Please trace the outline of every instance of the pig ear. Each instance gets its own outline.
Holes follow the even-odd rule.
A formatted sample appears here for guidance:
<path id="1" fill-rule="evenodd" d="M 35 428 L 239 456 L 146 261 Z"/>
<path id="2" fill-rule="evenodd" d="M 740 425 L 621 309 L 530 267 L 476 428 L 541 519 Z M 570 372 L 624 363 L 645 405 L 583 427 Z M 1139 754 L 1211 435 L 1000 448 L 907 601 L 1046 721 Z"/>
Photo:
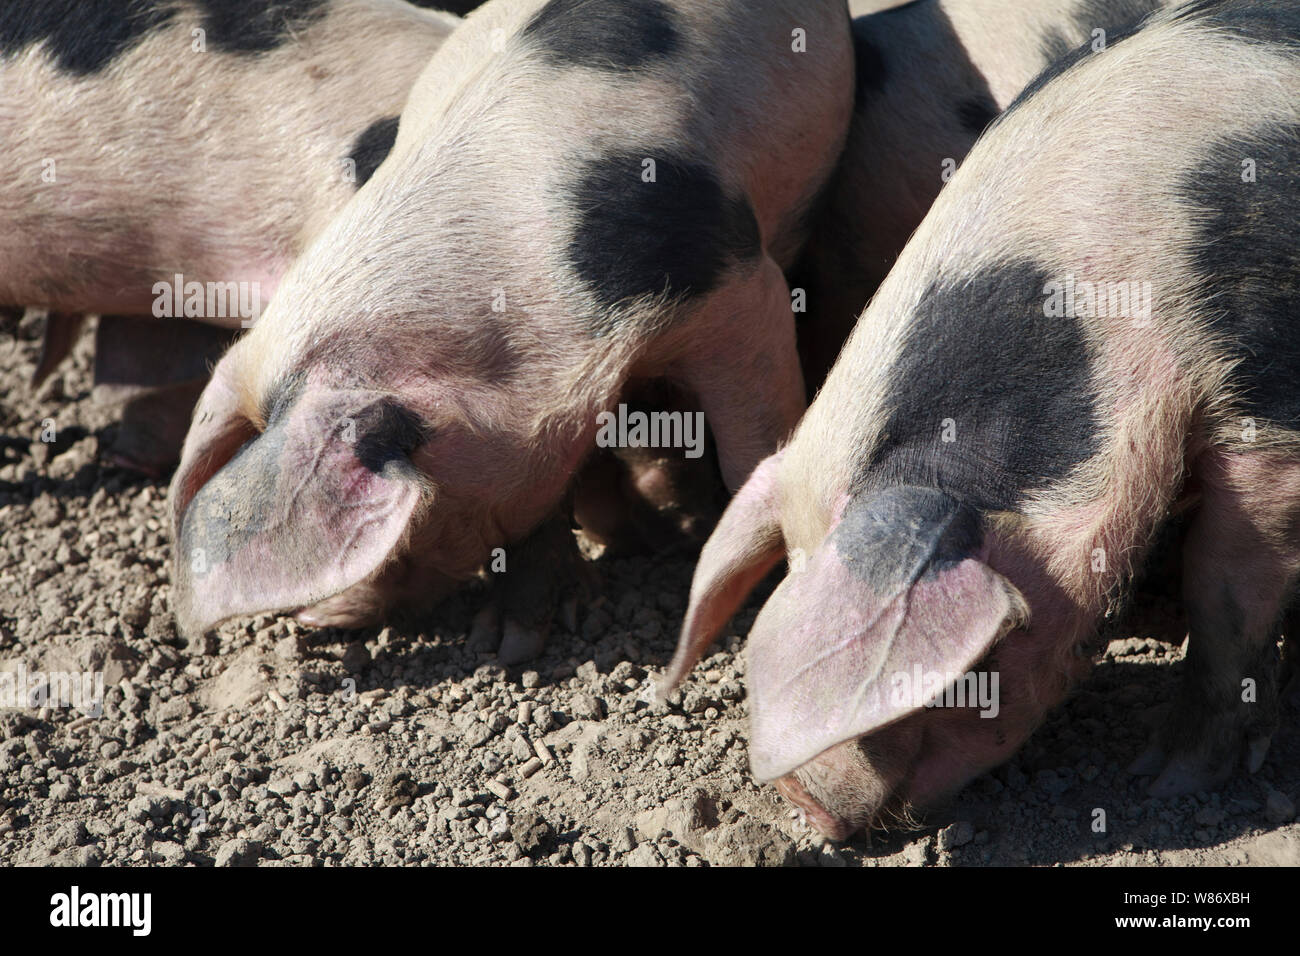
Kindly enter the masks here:
<path id="1" fill-rule="evenodd" d="M 660 700 L 666 698 L 702 656 L 703 652 L 757 584 L 782 557 L 784 548 L 776 497 L 778 472 L 784 449 L 761 462 L 727 507 L 715 530 L 705 545 L 694 573 L 687 612 L 674 656 L 659 684 L 657 694 Z"/>
<path id="2" fill-rule="evenodd" d="M 1003 635 L 1028 621 L 1028 608 L 1016 587 L 976 557 L 978 540 L 953 532 L 960 515 L 913 516 L 901 521 L 896 509 L 885 519 L 878 513 L 869 519 L 890 525 L 863 533 L 861 521 L 847 534 L 832 533 L 802 568 L 793 571 L 774 592 L 757 619 L 748 640 L 748 678 L 751 701 L 751 765 L 760 781 L 782 777 L 831 747 L 880 728 L 923 707 L 927 699 L 976 665 Z M 851 523 L 848 516 L 836 532 Z"/>
<path id="3" fill-rule="evenodd" d="M 217 464 L 236 431 L 229 423 L 214 423 L 211 439 L 216 450 L 186 447 L 188 462 L 173 484 L 178 529 L 174 597 L 179 628 L 185 634 L 199 633 L 235 615 L 299 608 L 326 599 L 367 578 L 384 564 L 402 540 L 423 495 L 423 480 L 406 455 L 419 441 L 413 415 L 377 393 L 312 390 L 275 418 L 264 432 L 246 441 L 225 464 Z"/>
<path id="4" fill-rule="evenodd" d="M 241 410 L 239 394 L 233 383 L 228 361 L 217 365 L 195 408 L 192 421 L 183 445 L 180 463 L 169 486 L 168 501 L 173 543 L 179 540 L 182 519 L 194 496 L 235 454 L 241 446 L 259 433 Z"/>

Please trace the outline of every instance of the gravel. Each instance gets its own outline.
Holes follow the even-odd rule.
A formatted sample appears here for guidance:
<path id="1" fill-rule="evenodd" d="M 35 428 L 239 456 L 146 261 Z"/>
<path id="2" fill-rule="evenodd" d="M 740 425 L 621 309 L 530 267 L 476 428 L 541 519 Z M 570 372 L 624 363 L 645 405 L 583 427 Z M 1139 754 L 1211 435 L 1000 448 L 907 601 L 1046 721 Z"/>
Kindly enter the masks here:
<path id="1" fill-rule="evenodd" d="M 602 595 L 580 609 L 573 627 L 559 625 L 542 657 L 509 667 L 472 635 L 484 592 L 471 585 L 421 627 L 315 632 L 273 615 L 227 624 L 208 640 L 184 643 L 171 615 L 164 485 L 99 465 L 97 452 L 114 438 L 116 412 L 90 401 L 88 337 L 44 394 L 32 397 L 24 385 L 38 351 L 42 319 L 28 316 L 13 343 L 0 342 L 0 668 L 101 673 L 105 682 L 100 716 L 62 707 L 0 712 L 0 861 L 51 865 L 249 865 L 852 866 L 1227 864 L 1300 862 L 1300 744 L 1292 703 L 1263 770 L 1215 792 L 1166 801 L 1151 800 L 1121 768 L 1142 749 L 1145 719 L 1172 695 L 1182 651 L 1143 634 L 1112 642 L 1093 676 L 1008 765 L 981 777 L 922 826 L 830 845 L 814 835 L 770 787 L 757 786 L 748 773 L 743 641 L 763 596 L 757 595 L 668 706 L 652 706 L 647 692 L 671 654 L 693 567 L 689 554 L 598 561 Z M 38 440 L 46 418 L 58 426 L 55 444 Z"/>

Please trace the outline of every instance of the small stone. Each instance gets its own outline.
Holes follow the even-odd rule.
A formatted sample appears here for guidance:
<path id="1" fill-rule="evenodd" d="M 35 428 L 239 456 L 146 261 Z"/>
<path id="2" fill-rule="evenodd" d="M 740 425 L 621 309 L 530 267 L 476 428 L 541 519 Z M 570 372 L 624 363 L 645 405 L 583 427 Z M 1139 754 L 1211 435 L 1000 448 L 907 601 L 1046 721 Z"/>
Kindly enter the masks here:
<path id="1" fill-rule="evenodd" d="M 160 721 L 168 721 L 183 720 L 191 716 L 193 705 L 189 698 L 184 696 L 175 696 L 160 705 L 157 712 Z"/>
<path id="2" fill-rule="evenodd" d="M 523 811 L 515 816 L 510 829 L 512 839 L 524 854 L 532 856 L 543 850 L 553 836 L 553 829 L 547 821 L 535 812 Z"/>
<path id="3" fill-rule="evenodd" d="M 409 773 L 404 771 L 399 771 L 391 776 L 385 786 L 385 795 L 380 802 L 385 807 L 405 807 L 411 805 L 419 791 L 419 787 L 412 779 Z"/>
<path id="4" fill-rule="evenodd" d="M 355 673 L 363 669 L 371 663 L 371 654 L 364 644 L 358 641 L 349 645 L 342 655 L 341 662 L 346 671 Z"/>
<path id="5" fill-rule="evenodd" d="M 55 831 L 48 844 L 50 850 L 60 850 L 78 846 L 85 842 L 87 838 L 87 831 L 85 825 L 80 821 L 73 821 L 62 825 Z"/>
<path id="6" fill-rule="evenodd" d="M 628 854 L 625 862 L 628 867 L 664 867 L 666 864 L 652 843 L 645 843 L 638 846 Z"/>
<path id="7" fill-rule="evenodd" d="M 293 778 L 287 777 L 274 777 L 266 785 L 269 792 L 285 797 L 291 796 L 298 787 Z"/>
<path id="8" fill-rule="evenodd" d="M 475 748 L 483 745 L 494 736 L 492 729 L 482 721 L 475 720 L 465 733 L 464 738 L 465 745 L 470 748 Z"/>
<path id="9" fill-rule="evenodd" d="M 56 802 L 64 802 L 73 799 L 75 795 L 75 791 L 71 784 L 61 782 L 53 785 L 49 789 L 49 797 Z"/>
<path id="10" fill-rule="evenodd" d="M 215 857 L 215 866 L 220 867 L 250 867 L 256 865 L 261 855 L 262 849 L 261 845 L 248 839 L 237 838 L 225 842 L 218 850 Z"/>
<path id="11" fill-rule="evenodd" d="M 718 685 L 717 690 L 718 695 L 724 700 L 732 701 L 744 698 L 744 689 L 742 684 L 736 680 L 725 680 Z"/>
<path id="12" fill-rule="evenodd" d="M 1286 823 L 1292 820 L 1296 814 L 1296 809 L 1293 801 L 1279 790 L 1271 790 L 1267 796 L 1265 804 L 1265 816 L 1270 823 L 1279 824 Z"/>
<path id="13" fill-rule="evenodd" d="M 182 845 L 169 841 L 158 841 L 153 844 L 152 851 L 161 862 L 167 865 L 179 865 L 185 861 L 186 851 Z"/>
<path id="14" fill-rule="evenodd" d="M 585 692 L 580 692 L 571 697 L 570 710 L 575 718 L 583 720 L 600 720 L 604 715 L 600 701 L 592 694 Z"/>
<path id="15" fill-rule="evenodd" d="M 1216 827 L 1220 825 L 1225 815 L 1224 811 L 1216 807 L 1210 806 L 1206 806 L 1198 810 L 1194 817 L 1194 822 L 1205 827 Z"/>
<path id="16" fill-rule="evenodd" d="M 514 757 L 520 761 L 527 761 L 533 756 L 534 752 L 532 744 L 524 734 L 520 733 L 515 735 L 511 745 L 511 751 Z"/>
<path id="17" fill-rule="evenodd" d="M 160 820 L 169 815 L 170 805 L 170 800 L 164 797 L 152 795 L 140 795 L 131 799 L 126 806 L 129 819 L 142 823 L 149 818 Z"/>
<path id="18" fill-rule="evenodd" d="M 663 745 L 656 749 L 654 757 L 657 763 L 664 767 L 671 767 L 676 766 L 682 763 L 682 756 L 679 748 L 669 745 Z"/>
<path id="19" fill-rule="evenodd" d="M 973 825 L 967 821 L 960 821 L 943 828 L 938 835 L 938 846 L 940 850 L 951 850 L 968 844 L 974 839 L 975 833 Z"/>
<path id="20" fill-rule="evenodd" d="M 303 659 L 306 655 L 306 641 L 300 636 L 291 635 L 283 638 L 276 642 L 274 650 L 277 657 L 287 661 L 295 661 Z"/>
<path id="21" fill-rule="evenodd" d="M 342 782 L 346 788 L 353 791 L 357 791 L 365 787 L 371 780 L 370 776 L 362 771 L 354 769 L 343 772 L 342 776 Z"/>

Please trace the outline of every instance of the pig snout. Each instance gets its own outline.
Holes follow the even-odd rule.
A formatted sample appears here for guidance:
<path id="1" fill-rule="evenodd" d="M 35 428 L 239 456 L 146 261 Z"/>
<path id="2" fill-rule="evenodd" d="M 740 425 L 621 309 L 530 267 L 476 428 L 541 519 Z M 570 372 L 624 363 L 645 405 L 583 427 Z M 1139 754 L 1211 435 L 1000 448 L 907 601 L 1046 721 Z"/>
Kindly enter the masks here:
<path id="1" fill-rule="evenodd" d="M 856 832 L 884 823 L 910 819 L 909 800 L 898 792 L 921 735 L 909 726 L 887 735 L 889 739 L 866 740 L 862 738 L 837 745 L 794 772 L 776 780 L 773 785 L 783 797 L 802 812 L 807 823 L 830 840 L 845 840 Z"/>

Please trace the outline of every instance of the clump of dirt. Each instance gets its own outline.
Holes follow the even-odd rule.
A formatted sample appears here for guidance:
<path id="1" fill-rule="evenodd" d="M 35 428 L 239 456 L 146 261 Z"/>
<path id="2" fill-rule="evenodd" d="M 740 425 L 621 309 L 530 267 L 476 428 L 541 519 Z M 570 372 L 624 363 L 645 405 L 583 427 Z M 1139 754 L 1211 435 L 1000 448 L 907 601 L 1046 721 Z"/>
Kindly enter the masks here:
<path id="1" fill-rule="evenodd" d="M 0 356 L 0 670 L 101 674 L 105 683 L 101 711 L 51 706 L 0 710 L 0 860 L 18 864 L 251 865 L 431 864 L 699 866 L 703 865 L 1270 864 L 1300 862 L 1300 737 L 1292 704 L 1264 769 L 1217 792 L 1166 801 L 1150 799 L 1122 768 L 1144 745 L 1145 726 L 1174 691 L 1181 650 L 1143 633 L 1111 642 L 1095 674 L 1008 765 L 980 778 L 922 828 L 831 845 L 814 836 L 769 787 L 755 786 L 747 770 L 743 640 L 763 595 L 756 597 L 667 707 L 652 705 L 652 683 L 670 656 L 693 569 L 689 555 L 599 561 L 603 596 L 581 607 L 573 629 L 560 627 L 540 659 L 508 669 L 470 636 L 483 591 L 470 587 L 420 627 L 353 632 L 306 630 L 290 619 L 266 616 L 222 627 L 215 638 L 184 645 L 170 613 L 165 486 L 100 464 L 97 456 L 114 438 L 116 412 L 90 401 L 89 336 L 40 396 L 29 395 L 25 384 L 38 350 L 42 319 L 29 315 Z"/>

